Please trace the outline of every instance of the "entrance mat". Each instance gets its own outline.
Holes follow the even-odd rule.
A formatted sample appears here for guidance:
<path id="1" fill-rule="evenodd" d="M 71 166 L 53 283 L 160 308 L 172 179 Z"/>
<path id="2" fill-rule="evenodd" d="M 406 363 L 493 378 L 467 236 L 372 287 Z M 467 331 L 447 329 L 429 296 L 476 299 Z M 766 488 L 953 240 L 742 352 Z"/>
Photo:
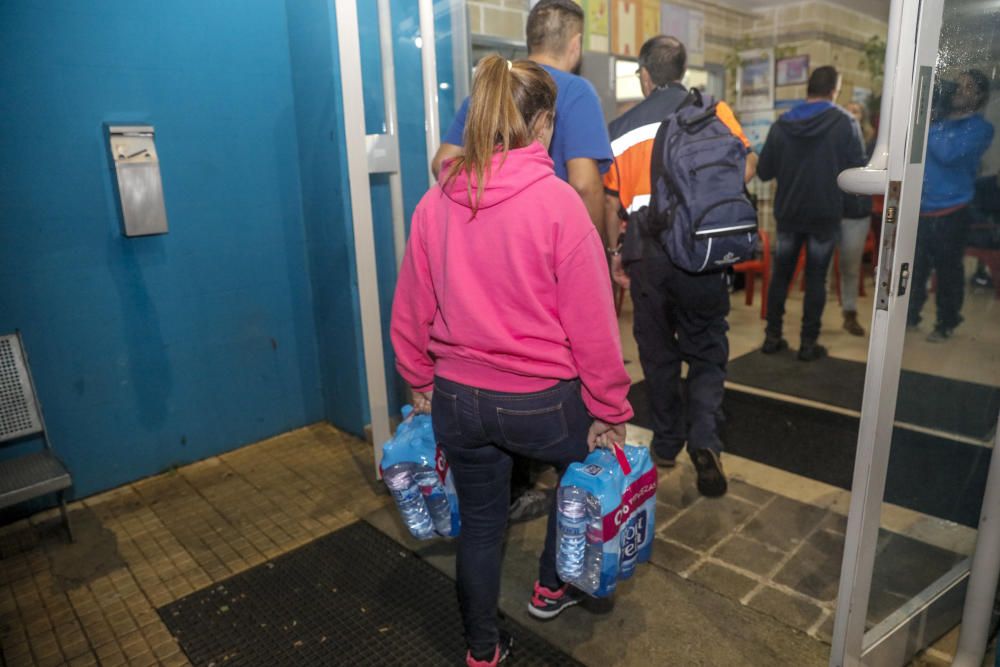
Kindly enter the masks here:
<path id="1" fill-rule="evenodd" d="M 720 432 L 726 451 L 735 455 L 848 490 L 852 484 L 859 418 L 738 391 L 727 388 L 723 404 L 724 422 Z M 973 527 L 978 526 L 981 501 L 984 494 L 991 449 L 896 427 L 894 431 L 885 496 L 886 501 L 921 513 Z M 628 397 L 636 413 L 632 423 L 652 430 L 646 381 L 633 384 Z"/>
<path id="2" fill-rule="evenodd" d="M 299 665 L 453 665 L 462 663 L 466 651 L 454 582 L 410 551 L 361 520 L 291 552 L 158 609 L 159 614 L 193 665 Z M 511 666 L 574 665 L 581 664 L 507 617 L 499 623 L 516 638 Z"/>
<path id="3" fill-rule="evenodd" d="M 768 355 L 756 350 L 729 361 L 726 378 L 732 382 L 858 411 L 861 411 L 866 365 L 859 362 L 829 357 L 810 363 L 800 362 L 792 351 Z M 991 438 L 1000 408 L 1000 388 L 905 370 L 901 372 L 895 421 L 983 440 Z"/>

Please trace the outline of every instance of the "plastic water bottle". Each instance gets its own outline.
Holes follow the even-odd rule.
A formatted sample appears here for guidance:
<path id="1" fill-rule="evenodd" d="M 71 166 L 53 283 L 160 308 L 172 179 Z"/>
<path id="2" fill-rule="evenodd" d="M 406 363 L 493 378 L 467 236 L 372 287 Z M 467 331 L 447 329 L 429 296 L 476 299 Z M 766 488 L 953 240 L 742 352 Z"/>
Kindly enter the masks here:
<path id="1" fill-rule="evenodd" d="M 559 487 L 558 497 L 557 532 L 557 553 L 556 563 L 558 576 L 565 581 L 575 581 L 583 574 L 586 553 L 588 520 L 587 503 L 589 494 L 578 486 Z"/>
<path id="2" fill-rule="evenodd" d="M 600 586 L 603 561 L 603 520 L 599 500 L 594 496 L 588 493 L 588 517 L 587 540 L 584 566 L 584 570 L 577 587 L 589 593 L 595 593 Z"/>
<path id="3" fill-rule="evenodd" d="M 433 526 L 424 500 L 421 494 L 419 487 L 414 478 L 414 464 L 401 463 L 389 467 L 384 474 L 385 481 L 395 499 L 404 522 L 415 538 L 424 539 L 431 537 L 433 533 Z"/>
<path id="4" fill-rule="evenodd" d="M 451 508 L 443 486 L 435 470 L 419 465 L 414 472 L 413 477 L 422 494 L 435 529 L 440 534 L 446 536 L 451 534 L 452 527 L 451 523 Z"/>

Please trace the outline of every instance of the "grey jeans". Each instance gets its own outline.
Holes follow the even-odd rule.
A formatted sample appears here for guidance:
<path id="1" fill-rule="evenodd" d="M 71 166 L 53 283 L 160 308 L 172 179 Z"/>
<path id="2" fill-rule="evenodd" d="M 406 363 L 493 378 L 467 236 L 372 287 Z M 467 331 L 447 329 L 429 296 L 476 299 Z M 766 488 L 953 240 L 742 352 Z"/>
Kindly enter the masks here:
<path id="1" fill-rule="evenodd" d="M 845 312 L 856 312 L 859 289 L 859 277 L 862 257 L 865 243 L 871 223 L 869 217 L 862 218 L 844 218 L 841 222 L 841 231 L 839 243 L 839 257 L 840 285 L 842 308 Z"/>

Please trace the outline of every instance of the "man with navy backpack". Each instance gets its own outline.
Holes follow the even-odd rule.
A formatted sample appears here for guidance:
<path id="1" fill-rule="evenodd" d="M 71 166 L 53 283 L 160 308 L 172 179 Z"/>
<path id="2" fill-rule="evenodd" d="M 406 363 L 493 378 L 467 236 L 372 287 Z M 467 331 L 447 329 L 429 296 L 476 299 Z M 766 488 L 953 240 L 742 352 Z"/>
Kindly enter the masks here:
<path id="1" fill-rule="evenodd" d="M 774 211 L 777 227 L 777 244 L 771 281 L 768 293 L 767 323 L 762 353 L 773 354 L 789 347 L 782 335 L 782 325 L 789 285 L 794 274 L 802 247 L 806 255 L 805 278 L 806 283 L 798 358 L 803 361 L 814 361 L 827 355 L 827 348 L 817 343 L 826 299 L 826 278 L 829 264 L 838 241 L 843 208 L 843 194 L 837 184 L 837 174 L 848 168 L 863 166 L 866 161 L 862 136 L 858 123 L 847 111 L 834 103 L 840 88 L 840 76 L 833 66 L 824 66 L 816 69 L 809 78 L 806 101 L 784 114 L 771 128 L 761 153 L 758 175 L 764 181 L 777 178 Z"/>
<path id="2" fill-rule="evenodd" d="M 682 269 L 671 257 L 655 222 L 671 216 L 658 214 L 654 162 L 669 152 L 661 150 L 666 124 L 681 107 L 691 103 L 693 95 L 681 84 L 686 68 L 686 49 L 677 38 L 661 35 L 647 40 L 639 50 L 638 71 L 644 100 L 609 125 L 614 162 L 605 177 L 607 235 L 614 247 L 609 248 L 612 276 L 617 284 L 629 288 L 634 307 L 634 333 L 649 394 L 654 433 L 651 448 L 656 464 L 671 468 L 686 444 L 696 470 L 699 491 L 705 496 L 722 496 L 728 485 L 720 461 L 722 447 L 718 427 L 728 355 L 727 322 L 729 295 L 722 264 L 701 272 Z M 747 181 L 753 175 L 756 158 L 730 108 L 721 101 L 705 109 L 738 139 L 739 163 Z M 686 408 L 682 395 L 681 362 L 688 363 Z M 670 180 L 670 164 L 660 164 L 666 180 Z M 617 243 L 623 223 L 626 230 L 623 242 Z M 742 191 L 741 173 L 735 177 Z"/>

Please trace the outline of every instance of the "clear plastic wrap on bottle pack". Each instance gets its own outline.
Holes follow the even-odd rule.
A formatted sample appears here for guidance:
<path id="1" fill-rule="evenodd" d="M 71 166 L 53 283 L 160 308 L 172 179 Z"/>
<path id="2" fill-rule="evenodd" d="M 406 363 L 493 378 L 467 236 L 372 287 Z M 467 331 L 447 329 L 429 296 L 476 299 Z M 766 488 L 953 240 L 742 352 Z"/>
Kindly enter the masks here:
<path id="1" fill-rule="evenodd" d="M 453 537 L 458 535 L 460 527 L 458 501 L 452 474 L 443 453 L 437 446 L 429 414 L 412 414 L 412 407 L 407 405 L 402 410 L 404 418 L 393 437 L 383 445 L 381 468 L 382 476 L 397 505 L 404 523 L 413 536 L 419 539 L 429 539 L 436 536 Z"/>
<path id="2" fill-rule="evenodd" d="M 595 597 L 606 597 L 614 591 L 618 581 L 632 577 L 636 564 L 649 561 L 654 537 L 657 473 L 646 448 L 627 445 L 612 450 L 597 449 L 582 462 L 570 465 L 560 484 L 558 495 L 556 565 L 560 579 Z"/>

